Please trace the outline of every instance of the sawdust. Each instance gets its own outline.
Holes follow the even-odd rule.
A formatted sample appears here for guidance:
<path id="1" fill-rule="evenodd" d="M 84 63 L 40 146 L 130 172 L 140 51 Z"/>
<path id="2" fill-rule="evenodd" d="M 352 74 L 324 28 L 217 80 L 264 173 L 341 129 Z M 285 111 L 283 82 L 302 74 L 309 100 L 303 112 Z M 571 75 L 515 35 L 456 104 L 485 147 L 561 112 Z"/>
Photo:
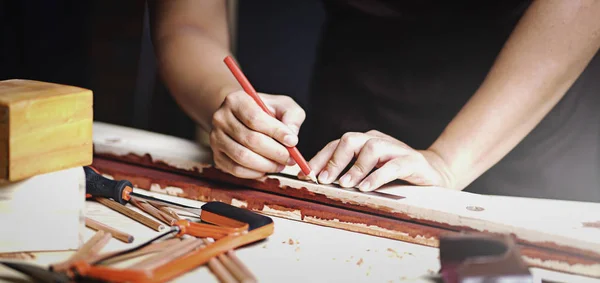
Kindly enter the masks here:
<path id="1" fill-rule="evenodd" d="M 402 256 L 397 252 L 393 249 L 392 248 L 388 248 L 387 251 L 391 252 L 393 254 L 389 255 L 390 258 L 395 257 L 401 259 L 402 259 Z"/>
<path id="2" fill-rule="evenodd" d="M 363 262 L 363 260 L 361 257 L 358 262 L 356 264 L 359 266 L 361 266 Z"/>
<path id="3" fill-rule="evenodd" d="M 294 240 L 292 240 L 291 237 L 288 241 L 289 246 L 290 245 L 294 245 Z"/>
<path id="4" fill-rule="evenodd" d="M 295 249 L 295 253 L 296 252 L 300 251 L 300 247 L 298 247 Z"/>
<path id="5" fill-rule="evenodd" d="M 582 223 L 583 227 L 594 228 L 600 228 L 600 221 L 595 221 L 597 222 L 588 222 Z"/>
<path id="6" fill-rule="evenodd" d="M 266 243 L 265 245 L 262 246 L 263 249 L 266 249 L 267 247 Z"/>

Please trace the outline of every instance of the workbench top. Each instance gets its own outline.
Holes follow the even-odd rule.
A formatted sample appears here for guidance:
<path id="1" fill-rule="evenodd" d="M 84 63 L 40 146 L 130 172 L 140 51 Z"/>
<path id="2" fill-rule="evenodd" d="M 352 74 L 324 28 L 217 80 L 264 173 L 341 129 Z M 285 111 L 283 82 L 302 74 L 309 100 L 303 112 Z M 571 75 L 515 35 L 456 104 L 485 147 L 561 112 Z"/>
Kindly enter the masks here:
<path id="1" fill-rule="evenodd" d="M 254 274 L 260 282 L 435 282 L 427 277 L 435 274 L 439 269 L 438 249 L 409 243 L 305 223 L 272 216 L 275 226 L 274 234 L 264 241 L 236 250 L 238 256 Z M 86 204 L 86 216 L 134 235 L 136 240 L 131 244 L 126 244 L 112 238 L 103 251 L 119 250 L 135 246 L 159 234 L 143 225 L 130 219 L 95 202 L 89 201 Z M 542 279 L 557 282 L 600 282 L 592 279 L 534 268 L 531 270 L 539 283 Z M 205 265 L 183 276 L 177 278 L 172 282 L 219 282 Z M 35 254 L 34 262 L 44 266 L 67 259 L 73 252 L 44 252 Z M 0 282 L 22 282 L 24 276 L 0 265 Z M 202 202 L 135 189 L 138 192 L 199 207 Z M 93 230 L 86 228 L 86 240 L 95 234 Z"/>

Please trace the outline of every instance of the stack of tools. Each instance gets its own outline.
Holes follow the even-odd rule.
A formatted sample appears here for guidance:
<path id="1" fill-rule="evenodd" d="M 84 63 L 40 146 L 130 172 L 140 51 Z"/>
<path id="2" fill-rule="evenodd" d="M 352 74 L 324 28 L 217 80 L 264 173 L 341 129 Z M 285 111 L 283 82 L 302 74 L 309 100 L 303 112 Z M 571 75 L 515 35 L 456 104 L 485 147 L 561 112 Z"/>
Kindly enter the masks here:
<path id="1" fill-rule="evenodd" d="M 100 251 L 114 235 L 107 226 L 98 228 L 96 234 L 77 252 L 67 260 L 53 264 L 47 269 L 29 264 L 14 262 L 0 262 L 6 266 L 40 280 L 54 280 L 51 282 L 67 282 L 91 280 L 100 280 L 104 282 L 166 282 L 206 264 L 221 282 L 256 282 L 256 278 L 235 254 L 234 249 L 266 238 L 273 233 L 274 226 L 271 218 L 243 209 L 219 202 L 209 202 L 198 208 L 191 207 L 134 193 L 130 182 L 109 180 L 103 177 L 90 167 L 85 167 L 87 183 L 86 196 L 138 221 L 155 230 L 159 227 L 151 222 L 162 221 L 161 234 L 147 242 L 125 250 L 104 253 Z M 136 207 L 155 218 L 149 218 L 129 208 L 128 204 Z M 195 222 L 181 216 L 186 214 L 198 216 L 201 222 Z"/>
<path id="2" fill-rule="evenodd" d="M 0 254 L 31 251 L 71 250 L 79 248 L 82 243 L 82 234 L 84 230 L 83 215 L 85 200 L 85 179 L 82 167 L 91 164 L 93 155 L 92 148 L 92 135 L 93 115 L 92 104 L 93 96 L 91 91 L 77 87 L 27 80 L 0 81 L 0 224 Z"/>
<path id="3" fill-rule="evenodd" d="M 180 275 L 194 266 L 184 261 L 183 258 L 193 259 L 197 266 L 206 263 L 221 282 L 256 282 L 254 275 L 238 258 L 234 252 L 234 248 L 268 237 L 273 231 L 272 219 L 233 206 L 218 202 L 207 203 L 201 208 L 192 207 L 133 192 L 133 185 L 128 180 L 112 180 L 104 177 L 92 167 L 86 166 L 84 170 L 86 174 L 86 197 L 96 201 L 156 231 L 162 232 L 180 240 L 167 245 L 162 242 L 153 241 L 149 246 L 142 245 L 125 253 L 121 252 L 99 261 L 97 256 L 85 262 L 91 266 L 84 267 L 95 271 L 93 264 L 108 261 L 112 263 L 120 262 L 115 257 L 126 260 L 151 253 L 153 254 L 129 266 L 130 272 L 122 275 L 134 280 L 140 280 L 134 272 L 141 270 L 152 273 L 150 282 L 162 282 L 163 278 Z M 97 228 L 87 226 L 107 233 L 113 237 L 120 232 L 106 225 L 97 223 Z M 149 216 L 139 213 L 127 205 L 135 207 Z M 192 218 L 200 218 L 200 222 L 194 222 Z M 122 282 L 118 279 L 111 282 Z M 119 275 L 108 272 L 113 276 Z M 93 221 L 87 217 L 86 221 Z"/>

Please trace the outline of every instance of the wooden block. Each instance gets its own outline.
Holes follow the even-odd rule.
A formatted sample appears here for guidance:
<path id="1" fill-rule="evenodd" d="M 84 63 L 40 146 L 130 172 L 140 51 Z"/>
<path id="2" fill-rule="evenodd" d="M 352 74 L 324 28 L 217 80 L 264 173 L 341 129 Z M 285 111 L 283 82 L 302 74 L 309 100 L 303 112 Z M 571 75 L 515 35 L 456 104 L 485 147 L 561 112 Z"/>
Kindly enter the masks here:
<path id="1" fill-rule="evenodd" d="M 92 91 L 77 87 L 36 81 L 15 79 L 11 80 L 0 81 L 0 180 L 15 181 L 21 180 L 37 175 L 79 166 L 91 165 L 92 155 L 93 96 Z"/>
<path id="2" fill-rule="evenodd" d="M 84 217 L 85 199 L 85 174 L 81 166 L 35 176 L 21 181 L 0 183 L 0 253 L 73 250 L 80 247 L 85 229 Z"/>

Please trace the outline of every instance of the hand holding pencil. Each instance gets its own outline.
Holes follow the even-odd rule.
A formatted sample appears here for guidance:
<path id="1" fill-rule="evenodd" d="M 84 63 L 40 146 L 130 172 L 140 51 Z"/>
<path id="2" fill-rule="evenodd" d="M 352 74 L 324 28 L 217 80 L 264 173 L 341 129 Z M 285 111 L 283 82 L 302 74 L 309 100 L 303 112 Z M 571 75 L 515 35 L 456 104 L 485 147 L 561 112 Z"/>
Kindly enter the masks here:
<path id="1" fill-rule="evenodd" d="M 244 90 L 231 93 L 225 99 L 221 107 L 213 115 L 213 127 L 210 137 L 211 146 L 216 166 L 223 171 L 242 178 L 257 178 L 262 176 L 266 173 L 279 172 L 284 169 L 286 165 L 298 164 L 304 173 L 316 182 L 315 174 L 310 169 L 308 164 L 296 148 L 298 141 L 298 131 L 305 118 L 304 110 L 290 97 L 280 95 L 258 94 L 229 55 L 224 61 L 227 66 Z"/>

